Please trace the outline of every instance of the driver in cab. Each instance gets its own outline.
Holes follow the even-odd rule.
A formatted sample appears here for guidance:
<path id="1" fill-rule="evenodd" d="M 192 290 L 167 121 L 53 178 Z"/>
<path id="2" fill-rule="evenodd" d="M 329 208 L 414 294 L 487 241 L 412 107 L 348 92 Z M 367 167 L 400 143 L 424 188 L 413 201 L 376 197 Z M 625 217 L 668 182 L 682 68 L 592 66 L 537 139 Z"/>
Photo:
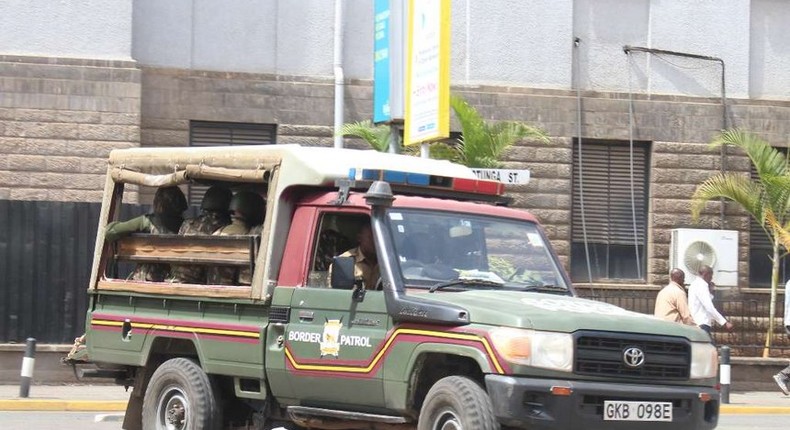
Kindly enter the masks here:
<path id="1" fill-rule="evenodd" d="M 366 290 L 375 290 L 380 277 L 380 273 L 372 231 L 369 224 L 363 224 L 358 232 L 356 237 L 358 246 L 347 251 L 340 255 L 342 257 L 352 257 L 354 260 L 354 275 L 355 279 L 363 281 L 363 285 Z M 330 280 L 332 268 L 330 267 Z"/>

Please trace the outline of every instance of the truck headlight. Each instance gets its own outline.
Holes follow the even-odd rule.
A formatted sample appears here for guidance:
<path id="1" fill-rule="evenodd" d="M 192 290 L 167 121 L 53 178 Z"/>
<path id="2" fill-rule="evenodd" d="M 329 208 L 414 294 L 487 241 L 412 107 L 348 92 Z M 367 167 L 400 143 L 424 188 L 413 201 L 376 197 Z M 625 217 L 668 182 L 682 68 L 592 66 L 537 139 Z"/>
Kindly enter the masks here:
<path id="1" fill-rule="evenodd" d="M 692 342 L 691 355 L 691 360 L 690 379 L 696 379 L 711 378 L 716 377 L 718 368 L 718 355 L 716 347 L 710 343 Z"/>
<path id="2" fill-rule="evenodd" d="M 493 330 L 490 334 L 493 343 L 498 353 L 509 362 L 516 364 L 562 371 L 571 372 L 573 368 L 573 340 L 571 334 L 519 329 L 502 327 Z"/>

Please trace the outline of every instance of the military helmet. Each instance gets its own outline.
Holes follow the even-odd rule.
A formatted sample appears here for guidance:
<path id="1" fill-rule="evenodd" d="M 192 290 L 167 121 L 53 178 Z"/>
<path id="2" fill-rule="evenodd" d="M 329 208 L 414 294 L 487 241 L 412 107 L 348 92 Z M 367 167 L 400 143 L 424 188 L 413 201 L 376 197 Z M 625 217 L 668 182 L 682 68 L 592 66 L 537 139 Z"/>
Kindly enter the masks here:
<path id="1" fill-rule="evenodd" d="M 201 209 L 208 211 L 227 212 L 232 198 L 232 193 L 227 187 L 216 185 L 209 188 L 204 195 L 201 204 Z"/>
<path id="2" fill-rule="evenodd" d="M 230 210 L 239 213 L 248 225 L 256 225 L 262 220 L 265 209 L 265 201 L 259 194 L 251 191 L 239 191 L 232 197 L 230 204 Z"/>
<path id="3" fill-rule="evenodd" d="M 162 187 L 158 188 L 155 194 L 153 202 L 153 211 L 157 214 L 164 214 L 179 215 L 188 208 L 187 200 L 178 186 L 170 186 L 168 187 Z"/>

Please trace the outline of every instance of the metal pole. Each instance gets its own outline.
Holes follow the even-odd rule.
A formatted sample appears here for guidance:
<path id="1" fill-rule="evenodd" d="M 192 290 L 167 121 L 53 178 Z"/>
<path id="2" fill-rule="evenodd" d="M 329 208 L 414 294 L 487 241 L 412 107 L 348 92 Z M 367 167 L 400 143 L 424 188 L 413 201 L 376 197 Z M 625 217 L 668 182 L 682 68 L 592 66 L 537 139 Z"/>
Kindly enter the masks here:
<path id="1" fill-rule="evenodd" d="M 420 149 L 420 156 L 423 158 L 430 158 L 430 145 L 427 143 L 422 143 Z"/>
<path id="2" fill-rule="evenodd" d="M 36 338 L 27 338 L 24 357 L 22 362 L 21 375 L 20 392 L 19 396 L 26 399 L 29 395 L 30 386 L 33 376 L 35 358 Z"/>
<path id="3" fill-rule="evenodd" d="M 344 121 L 344 89 L 345 85 L 343 63 L 343 33 L 344 29 L 343 8 L 344 0 L 336 0 L 335 5 L 334 28 L 334 51 L 333 60 L 334 82 L 334 148 L 343 148 L 344 144 L 343 136 L 339 132 L 343 125 Z"/>
<path id="4" fill-rule="evenodd" d="M 727 345 L 720 348 L 720 365 L 719 378 L 721 394 L 721 400 L 722 404 L 729 404 L 731 377 L 730 354 L 730 349 Z"/>
<path id="5" fill-rule="evenodd" d="M 399 126 L 393 122 L 390 125 L 390 140 L 388 152 L 394 154 L 398 154 L 401 152 L 401 148 L 399 135 L 400 131 Z"/>

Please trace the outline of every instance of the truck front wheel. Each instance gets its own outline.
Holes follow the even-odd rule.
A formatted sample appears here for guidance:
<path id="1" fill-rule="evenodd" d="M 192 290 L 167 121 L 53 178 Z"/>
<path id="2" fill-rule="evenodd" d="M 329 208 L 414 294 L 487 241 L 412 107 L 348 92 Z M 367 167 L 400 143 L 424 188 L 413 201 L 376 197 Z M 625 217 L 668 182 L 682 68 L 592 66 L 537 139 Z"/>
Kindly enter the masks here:
<path id="1" fill-rule="evenodd" d="M 471 379 L 460 376 L 449 376 L 440 380 L 429 390 L 420 412 L 418 424 L 418 430 L 498 430 L 500 427 L 494 415 L 490 399 L 486 392 L 476 383 Z"/>
<path id="2" fill-rule="evenodd" d="M 163 363 L 153 374 L 146 390 L 143 402 L 143 430 L 212 430 L 221 428 L 221 412 L 209 379 L 206 374 L 196 362 L 185 358 L 174 358 Z"/>

